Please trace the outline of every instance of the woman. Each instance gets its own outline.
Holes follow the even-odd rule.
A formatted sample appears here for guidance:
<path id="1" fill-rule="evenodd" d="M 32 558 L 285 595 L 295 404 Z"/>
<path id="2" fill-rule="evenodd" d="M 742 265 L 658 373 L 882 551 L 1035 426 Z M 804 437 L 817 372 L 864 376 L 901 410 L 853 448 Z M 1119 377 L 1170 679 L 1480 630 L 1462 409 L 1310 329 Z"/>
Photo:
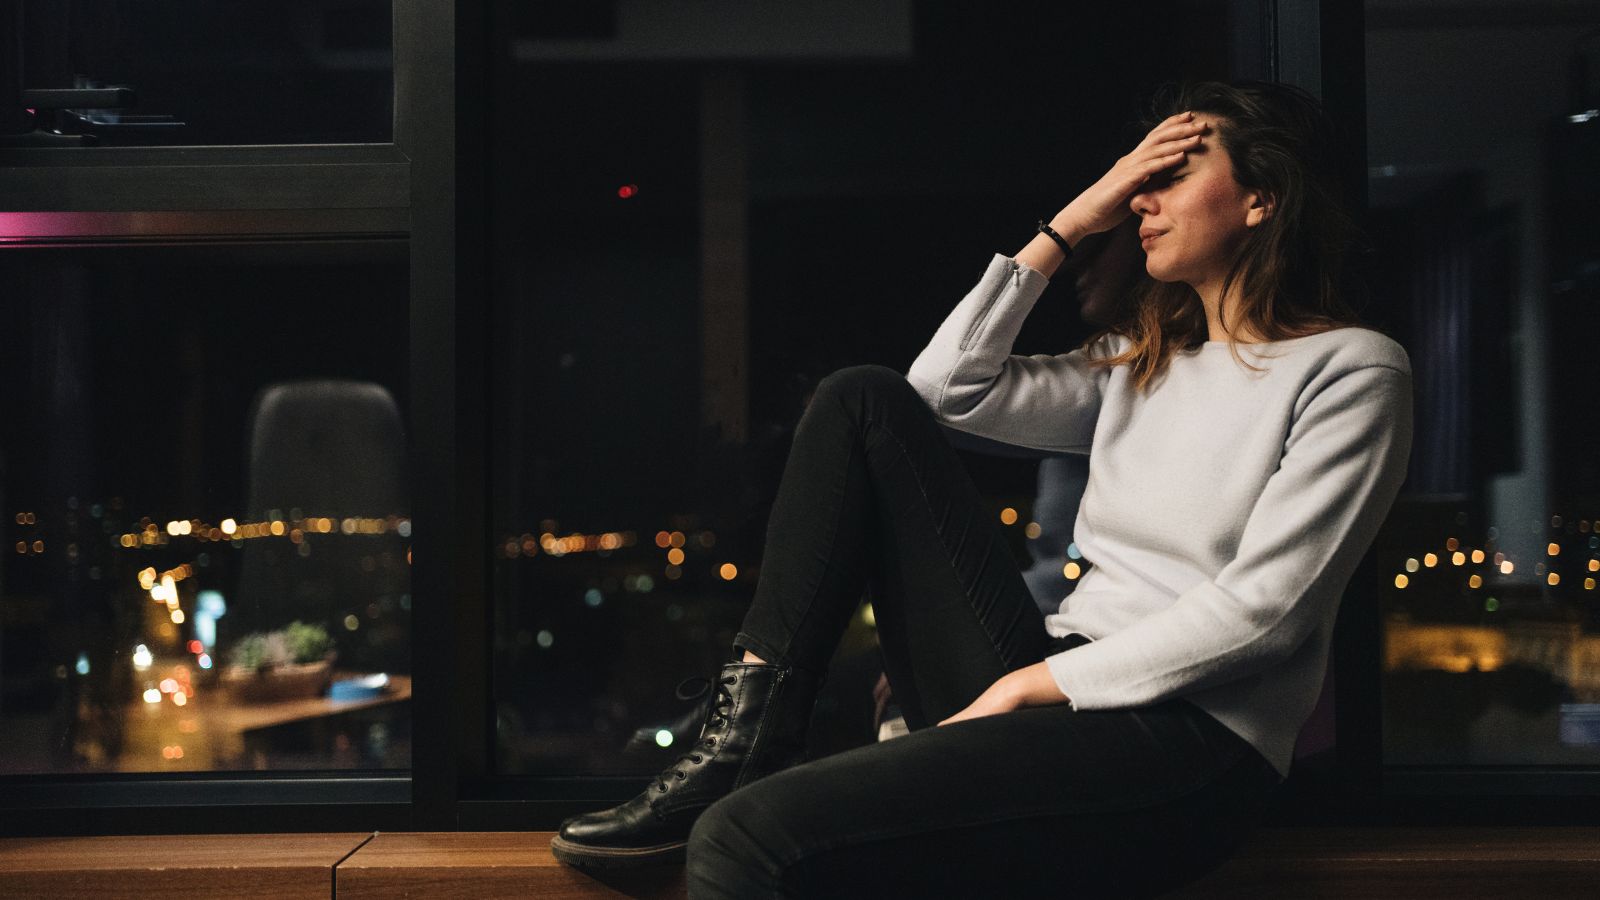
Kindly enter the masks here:
<path id="1" fill-rule="evenodd" d="M 1318 698 L 1339 597 L 1393 502 L 1404 476 L 1411 438 L 1410 360 L 1395 341 L 1359 324 L 1339 300 L 1337 260 L 1345 235 L 1323 149 L 1331 145 L 1326 118 L 1309 94 L 1280 85 L 1199 83 L 1157 96 L 1155 121 L 1142 141 L 1062 211 L 1015 258 L 997 254 L 904 375 L 882 366 L 850 366 L 826 377 L 799 424 L 771 516 L 763 572 L 697 745 L 632 801 L 563 822 L 552 851 L 577 865 L 624 865 L 686 857 L 691 898 L 781 896 L 1152 896 L 1217 867 L 1259 822 L 1289 768 L 1295 737 Z M 1089 453 L 1092 468 L 1074 534 L 1089 571 L 1055 614 L 1041 618 L 998 529 L 940 426 L 1039 450 Z M 1137 214 L 1151 287 L 1129 317 L 1062 356 L 1010 354 L 1018 328 L 1076 240 L 1114 227 Z M 801 764 L 811 700 L 864 585 L 868 584 L 889 678 L 911 733 Z"/>

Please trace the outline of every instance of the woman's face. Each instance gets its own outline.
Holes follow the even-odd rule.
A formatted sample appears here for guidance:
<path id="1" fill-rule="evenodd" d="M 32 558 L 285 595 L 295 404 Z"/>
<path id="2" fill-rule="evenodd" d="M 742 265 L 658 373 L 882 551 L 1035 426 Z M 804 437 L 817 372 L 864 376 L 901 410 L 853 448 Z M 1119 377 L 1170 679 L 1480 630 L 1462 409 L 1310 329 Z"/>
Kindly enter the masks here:
<path id="1" fill-rule="evenodd" d="M 1195 120 L 1206 125 L 1199 142 L 1179 163 L 1154 175 L 1130 200 L 1131 210 L 1141 218 L 1140 233 L 1148 275 L 1163 282 L 1185 281 L 1205 295 L 1204 285 L 1219 286 L 1234 252 L 1255 225 L 1264 220 L 1266 211 L 1257 192 L 1245 189 L 1234 180 L 1231 161 L 1216 135 L 1217 117 L 1198 113 Z"/>

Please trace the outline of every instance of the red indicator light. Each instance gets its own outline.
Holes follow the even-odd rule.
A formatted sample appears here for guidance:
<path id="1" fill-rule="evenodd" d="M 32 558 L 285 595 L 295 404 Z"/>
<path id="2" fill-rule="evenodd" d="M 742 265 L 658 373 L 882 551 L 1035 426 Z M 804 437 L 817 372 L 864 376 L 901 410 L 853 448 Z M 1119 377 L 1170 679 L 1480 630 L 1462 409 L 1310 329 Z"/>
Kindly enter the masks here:
<path id="1" fill-rule="evenodd" d="M 617 193 L 619 198 L 626 199 L 630 198 L 637 194 L 638 188 L 636 184 L 629 184 L 619 187 Z"/>

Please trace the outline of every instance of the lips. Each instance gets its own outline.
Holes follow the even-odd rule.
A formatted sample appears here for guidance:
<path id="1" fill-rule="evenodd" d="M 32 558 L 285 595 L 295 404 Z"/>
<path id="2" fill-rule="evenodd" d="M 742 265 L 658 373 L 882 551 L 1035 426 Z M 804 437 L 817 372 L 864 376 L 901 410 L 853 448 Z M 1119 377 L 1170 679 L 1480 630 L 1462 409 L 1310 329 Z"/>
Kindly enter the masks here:
<path id="1" fill-rule="evenodd" d="M 1139 233 L 1142 247 L 1146 247 L 1156 238 L 1166 232 L 1150 228 L 1140 228 Z"/>

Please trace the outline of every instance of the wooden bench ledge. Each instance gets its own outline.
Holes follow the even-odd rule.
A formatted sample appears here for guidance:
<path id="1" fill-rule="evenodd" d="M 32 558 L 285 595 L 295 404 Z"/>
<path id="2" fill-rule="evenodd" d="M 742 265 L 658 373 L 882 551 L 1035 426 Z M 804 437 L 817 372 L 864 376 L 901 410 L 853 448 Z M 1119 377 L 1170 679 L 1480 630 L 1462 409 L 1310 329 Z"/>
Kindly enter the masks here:
<path id="1" fill-rule="evenodd" d="M 336 888 L 338 900 L 377 900 L 404 896 L 435 898 L 544 897 L 556 898 L 627 897 L 655 900 L 686 897 L 686 885 L 682 865 L 630 871 L 580 870 L 562 864 L 553 857 L 549 847 L 553 832 L 382 832 L 336 869 Z"/>
<path id="2" fill-rule="evenodd" d="M 244 896 L 256 900 L 287 898 L 357 898 L 630 897 L 657 900 L 686 896 L 682 866 L 618 872 L 577 870 L 558 863 L 548 850 L 552 832 L 386 832 L 378 833 L 138 836 L 0 839 L 0 898 L 170 898 L 174 896 Z M 1600 897 L 1600 827 L 1273 827 L 1260 830 L 1220 869 L 1171 896 L 1183 900 L 1277 898 L 1518 898 L 1530 896 L 1545 900 Z"/>
<path id="3" fill-rule="evenodd" d="M 1600 897 L 1600 828 L 1563 826 L 1470 827 L 1466 826 L 1395 827 L 1264 827 L 1216 871 L 1170 896 L 1184 900 L 1278 898 L 1391 898 L 1446 897 L 1456 900 L 1536 897 L 1542 900 Z"/>
<path id="4" fill-rule="evenodd" d="M 357 833 L 267 834 L 224 834 L 11 838 L 0 840 L 0 898 L 87 900 L 226 896 L 268 900 L 329 899 L 335 865 L 373 835 Z"/>

